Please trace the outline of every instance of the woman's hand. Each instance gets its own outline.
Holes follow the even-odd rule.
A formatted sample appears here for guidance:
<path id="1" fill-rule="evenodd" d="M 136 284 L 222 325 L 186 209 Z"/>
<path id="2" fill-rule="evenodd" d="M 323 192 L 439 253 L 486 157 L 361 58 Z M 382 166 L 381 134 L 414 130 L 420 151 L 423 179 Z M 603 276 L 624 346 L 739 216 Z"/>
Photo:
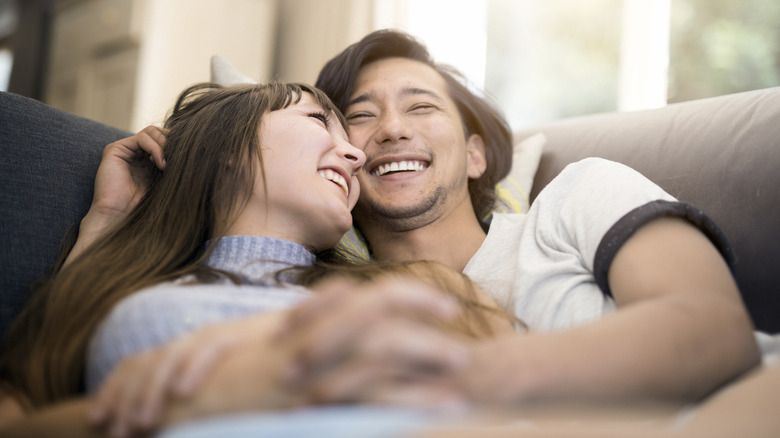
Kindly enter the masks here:
<path id="1" fill-rule="evenodd" d="M 163 130 L 154 126 L 149 126 L 137 134 L 117 141 L 106 146 L 96 176 L 92 204 L 86 216 L 81 221 L 78 239 L 66 261 L 71 260 L 105 231 L 107 227 L 125 217 L 139 201 L 148 188 L 152 170 L 155 166 L 161 170 L 165 169 L 166 164 L 163 152 L 165 141 L 165 134 Z"/>
<path id="2" fill-rule="evenodd" d="M 126 359 L 111 373 L 98 392 L 91 406 L 88 419 L 91 423 L 105 428 L 111 436 L 120 437 L 147 432 L 159 426 L 164 416 L 167 401 L 188 399 L 195 393 L 221 360 L 232 355 L 242 349 L 257 350 L 279 319 L 278 314 L 265 314 L 210 326 L 155 349 Z M 241 376 L 249 381 L 251 376 Z"/>

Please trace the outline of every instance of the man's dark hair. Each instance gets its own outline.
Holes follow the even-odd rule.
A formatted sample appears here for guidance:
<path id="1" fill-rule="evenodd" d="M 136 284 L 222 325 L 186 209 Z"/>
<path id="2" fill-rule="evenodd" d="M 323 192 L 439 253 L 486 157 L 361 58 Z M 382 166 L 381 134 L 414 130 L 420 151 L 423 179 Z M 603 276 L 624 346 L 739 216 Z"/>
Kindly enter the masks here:
<path id="1" fill-rule="evenodd" d="M 375 61 L 395 57 L 406 58 L 426 64 L 435 70 L 444 78 L 450 95 L 457 107 L 464 124 L 465 135 L 478 134 L 484 139 L 487 167 L 480 179 L 470 179 L 468 186 L 472 204 L 476 215 L 483 227 L 487 227 L 486 221 L 497 200 L 495 185 L 508 174 L 512 163 L 512 135 L 508 124 L 500 111 L 492 101 L 469 90 L 465 77 L 454 68 L 434 62 L 426 47 L 413 37 L 403 32 L 392 30 L 379 30 L 368 35 L 333 58 L 322 68 L 315 86 L 325 92 L 342 112 L 346 111 L 352 90 L 360 68 Z"/>

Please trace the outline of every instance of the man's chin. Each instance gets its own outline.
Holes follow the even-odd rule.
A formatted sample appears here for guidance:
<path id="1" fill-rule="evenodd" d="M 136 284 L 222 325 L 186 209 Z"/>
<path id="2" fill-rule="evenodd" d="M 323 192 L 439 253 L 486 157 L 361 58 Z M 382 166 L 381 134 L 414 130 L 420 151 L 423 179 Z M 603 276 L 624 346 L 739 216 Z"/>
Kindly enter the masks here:
<path id="1" fill-rule="evenodd" d="M 405 231 L 421 227 L 431 222 L 431 217 L 436 216 L 437 206 L 441 199 L 438 191 L 423 199 L 418 199 L 414 202 L 403 200 L 392 202 L 388 200 L 378 200 L 361 198 L 352 212 L 356 222 L 361 228 L 373 225 L 389 228 L 396 231 Z"/>

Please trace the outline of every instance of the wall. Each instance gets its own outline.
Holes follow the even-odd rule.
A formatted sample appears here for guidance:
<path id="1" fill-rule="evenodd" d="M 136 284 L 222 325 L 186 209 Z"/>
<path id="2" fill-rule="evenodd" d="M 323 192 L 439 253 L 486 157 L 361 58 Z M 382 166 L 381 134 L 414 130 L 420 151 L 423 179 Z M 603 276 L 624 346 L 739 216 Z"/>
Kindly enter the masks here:
<path id="1" fill-rule="evenodd" d="M 149 124 L 160 122 L 180 91 L 191 83 L 209 80 L 209 64 L 211 56 L 217 54 L 227 59 L 248 76 L 266 81 L 272 76 L 275 45 L 277 0 L 147 0 L 143 21 L 143 41 L 139 54 L 136 99 L 132 125 L 137 130 Z"/>
<path id="2" fill-rule="evenodd" d="M 52 45 L 45 100 L 50 105 L 130 131 L 137 131 L 148 125 L 161 123 L 179 92 L 192 83 L 209 80 L 210 75 L 210 57 L 218 54 L 229 61 L 244 75 L 259 81 L 277 79 L 313 83 L 325 62 L 344 48 L 373 29 L 374 2 L 369 0 L 67 0 L 60 3 L 54 12 Z"/>

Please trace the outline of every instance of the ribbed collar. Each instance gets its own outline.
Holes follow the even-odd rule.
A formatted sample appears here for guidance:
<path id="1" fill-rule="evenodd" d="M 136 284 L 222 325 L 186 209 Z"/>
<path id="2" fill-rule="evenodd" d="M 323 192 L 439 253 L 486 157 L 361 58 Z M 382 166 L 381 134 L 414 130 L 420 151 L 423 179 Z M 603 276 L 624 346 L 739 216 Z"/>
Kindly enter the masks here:
<path id="1" fill-rule="evenodd" d="M 304 265 L 308 266 L 314 263 L 316 256 L 301 245 L 293 242 L 267 237 L 241 235 L 223 237 L 218 240 L 213 252 L 205 264 L 210 267 L 232 272 L 240 276 L 244 283 L 262 285 L 274 281 L 274 272 L 287 267 Z"/>

